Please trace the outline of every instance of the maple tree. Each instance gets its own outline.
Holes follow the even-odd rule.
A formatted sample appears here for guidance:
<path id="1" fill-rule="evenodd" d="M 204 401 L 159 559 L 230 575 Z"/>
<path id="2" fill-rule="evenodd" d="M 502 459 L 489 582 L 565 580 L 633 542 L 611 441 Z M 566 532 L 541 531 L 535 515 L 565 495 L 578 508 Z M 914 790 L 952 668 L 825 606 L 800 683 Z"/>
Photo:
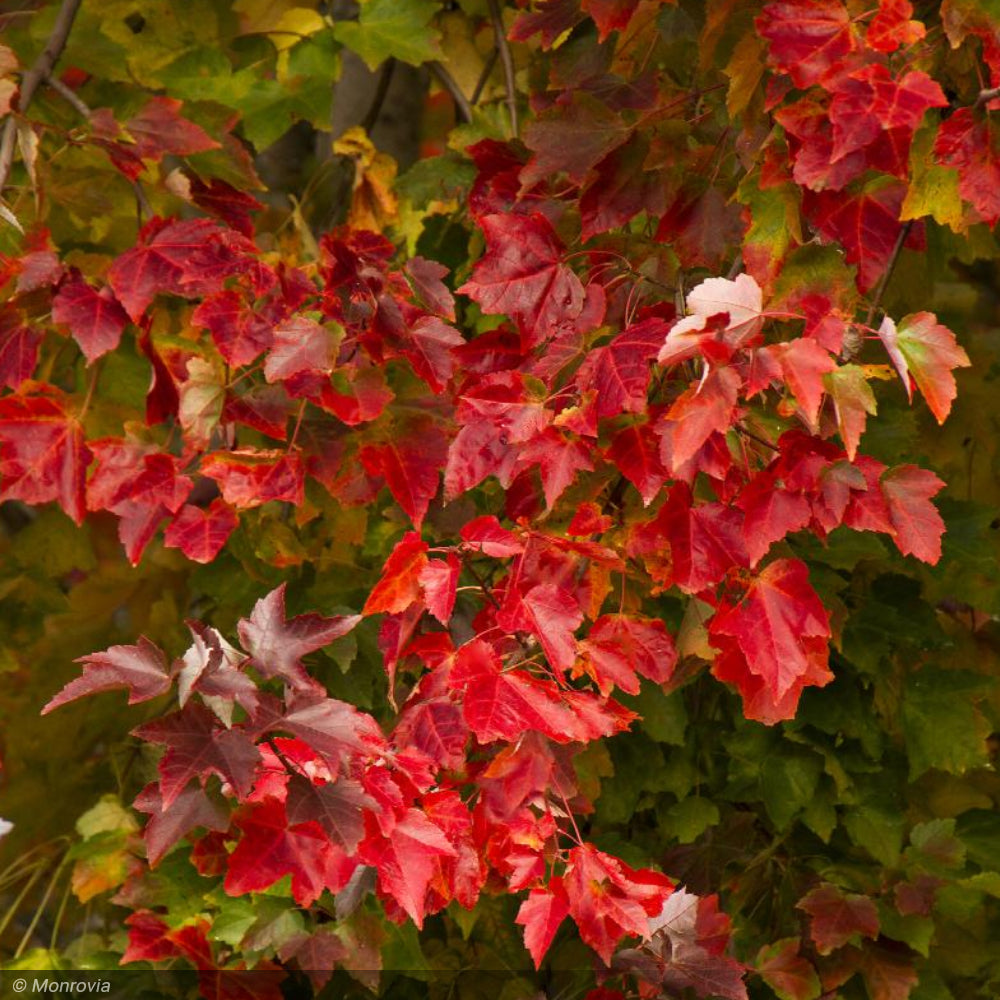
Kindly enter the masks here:
<path id="1" fill-rule="evenodd" d="M 204 997 L 443 992 L 647 997 L 920 1000 L 988 994 L 1000 979 L 992 945 L 1000 888 L 1000 789 L 994 776 L 998 595 L 993 377 L 999 358 L 988 295 L 999 255 L 995 112 L 1000 110 L 1000 20 L 975 0 L 715 0 L 703 5 L 654 0 L 362 0 L 356 12 L 309 2 L 212 1 L 189 24 L 170 3 L 67 1 L 0 16 L 0 383 L 1 599 L 13 637 L 0 646 L 11 795 L 0 837 L 21 852 L 1 875 L 0 938 L 25 922 L 5 968 L 190 968 Z M 403 66 L 428 86 L 420 156 L 402 168 L 372 141 Z M 348 72 L 361 62 L 373 71 L 369 108 L 329 137 Z M 306 178 L 265 181 L 284 144 L 305 132 L 319 151 Z M 48 802 L 40 770 L 64 787 L 69 760 L 77 794 Z M 65 895 L 44 941 L 37 931 L 58 886 Z"/>

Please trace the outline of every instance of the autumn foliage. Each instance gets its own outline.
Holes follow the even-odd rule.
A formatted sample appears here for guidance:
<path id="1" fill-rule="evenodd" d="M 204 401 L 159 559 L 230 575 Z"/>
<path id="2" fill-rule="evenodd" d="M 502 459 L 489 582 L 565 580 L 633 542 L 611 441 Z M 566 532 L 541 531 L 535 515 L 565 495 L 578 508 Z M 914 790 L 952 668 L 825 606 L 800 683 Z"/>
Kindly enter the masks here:
<path id="1" fill-rule="evenodd" d="M 72 717 L 95 759 L 73 846 L 51 848 L 74 899 L 110 913 L 103 938 L 84 920 L 18 944 L 11 967 L 193 967 L 204 996 L 281 996 L 281 990 L 419 990 L 476 968 L 514 991 L 570 985 L 595 1000 L 665 996 L 935 1000 L 989 990 L 1000 828 L 988 737 L 999 717 L 992 618 L 1000 609 L 989 502 L 943 435 L 964 378 L 989 380 L 992 339 L 968 302 L 999 252 L 1000 162 L 992 115 L 1000 106 L 1000 20 L 973 0 L 789 0 L 676 4 L 658 0 L 362 1 L 356 21 L 308 4 L 206 3 L 213 40 L 171 37 L 166 5 L 64 2 L 13 27 L 0 57 L 6 163 L 0 332 L 0 487 L 18 611 L 8 676 L 27 693 L 38 740 Z M 332 226 L 310 219 L 306 191 L 263 191 L 261 157 L 295 120 L 328 129 L 329 88 L 347 51 L 390 78 L 395 63 L 426 64 L 459 120 L 428 155 L 403 172 L 355 126 L 332 146 L 351 179 Z M 54 535 L 49 568 L 23 565 L 33 524 Z M 958 423 L 997 418 L 988 389 Z M 41 677 L 26 652 L 38 644 L 59 666 Z M 95 47 L 103 38 L 129 62 L 125 73 Z M 983 958 L 940 958 L 957 938 Z"/>

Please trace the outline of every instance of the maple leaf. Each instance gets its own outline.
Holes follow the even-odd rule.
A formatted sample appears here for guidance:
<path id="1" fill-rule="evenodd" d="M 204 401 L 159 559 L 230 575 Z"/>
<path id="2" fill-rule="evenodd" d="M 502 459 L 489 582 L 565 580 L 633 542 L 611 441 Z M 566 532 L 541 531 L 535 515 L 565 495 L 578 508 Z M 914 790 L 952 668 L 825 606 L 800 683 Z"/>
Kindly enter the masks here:
<path id="1" fill-rule="evenodd" d="M 391 493 L 419 531 L 431 501 L 438 492 L 439 472 L 446 462 L 447 440 L 440 428 L 435 424 L 421 420 L 403 430 L 399 428 L 392 438 L 376 445 L 367 445 L 360 450 L 361 463 L 369 475 L 384 477 Z"/>
<path id="2" fill-rule="evenodd" d="M 642 557 L 653 579 L 663 587 L 675 585 L 686 593 L 696 593 L 721 581 L 731 566 L 748 566 L 749 562 L 742 531 L 742 518 L 739 511 L 720 503 L 694 504 L 690 489 L 685 483 L 678 483 L 670 491 L 667 500 L 652 521 L 632 527 L 629 544 L 629 553 Z"/>
<path id="3" fill-rule="evenodd" d="M 273 325 L 266 317 L 248 307 L 239 293 L 230 288 L 205 298 L 194 311 L 191 317 L 192 324 L 207 328 L 224 359 L 232 366 L 237 367 L 249 364 L 272 346 L 274 338 Z"/>
<path id="4" fill-rule="evenodd" d="M 615 466 L 638 490 L 645 506 L 649 506 L 659 493 L 668 476 L 660 457 L 660 440 L 649 423 L 641 423 L 626 428 L 617 434 L 604 454 Z"/>
<path id="5" fill-rule="evenodd" d="M 410 808 L 392 826 L 388 834 L 381 833 L 370 819 L 365 820 L 370 832 L 359 848 L 360 860 L 377 868 L 379 888 L 405 911 L 420 929 L 426 912 L 425 896 L 436 871 L 435 860 L 441 856 L 454 857 L 456 852 L 442 830 L 418 809 Z"/>
<path id="6" fill-rule="evenodd" d="M 487 252 L 475 265 L 471 278 L 458 291 L 469 296 L 488 314 L 507 314 L 515 321 L 526 345 L 532 347 L 547 340 L 559 325 L 580 315 L 584 302 L 584 289 L 574 272 L 562 262 L 563 246 L 548 220 L 538 212 L 527 216 L 485 215 L 479 221 L 486 240 Z"/>
<path id="7" fill-rule="evenodd" d="M 724 603 L 714 615 L 709 626 L 710 641 L 715 645 L 718 637 L 727 637 L 735 641 L 750 673 L 760 677 L 776 702 L 789 692 L 800 678 L 810 675 L 814 668 L 811 661 L 813 650 L 807 640 L 827 639 L 831 634 L 827 612 L 809 583 L 807 566 L 799 560 L 780 559 L 771 563 L 755 577 L 741 601 L 735 604 Z"/>
<path id="8" fill-rule="evenodd" d="M 579 183 L 585 180 L 590 171 L 611 152 L 625 142 L 631 134 L 631 128 L 602 101 L 582 90 L 570 93 L 570 99 L 534 119 L 525 129 L 524 143 L 535 154 L 520 174 L 523 191 L 529 189 L 543 179 L 559 173 L 566 173 L 570 180 Z"/>
<path id="9" fill-rule="evenodd" d="M 166 529 L 164 536 L 164 546 L 171 548 L 178 548 L 191 560 L 201 563 L 211 562 L 218 554 L 238 524 L 238 518 L 234 510 L 221 499 L 215 499 L 205 510 L 187 503 L 183 506 Z"/>
<path id="10" fill-rule="evenodd" d="M 740 274 L 733 280 L 718 278 L 707 279 L 692 290 L 685 300 L 689 315 L 679 320 L 671 326 L 658 358 L 663 365 L 675 363 L 696 352 L 697 348 L 686 334 L 705 330 L 711 317 L 727 316 L 725 331 L 730 335 L 727 339 L 733 348 L 741 346 L 754 338 L 762 328 L 763 322 L 762 290 L 756 280 L 748 274 Z"/>
<path id="11" fill-rule="evenodd" d="M 251 656 L 250 665 L 266 678 L 278 677 L 294 688 L 310 691 L 317 689 L 317 683 L 307 673 L 301 661 L 303 656 L 320 649 L 351 631 L 362 620 L 360 615 L 325 617 L 312 612 L 287 619 L 285 608 L 285 583 L 257 601 L 249 617 L 240 620 L 237 627 L 241 643 Z"/>
<path id="12" fill-rule="evenodd" d="M 569 905 L 560 876 L 553 876 L 545 888 L 532 889 L 527 899 L 522 902 L 514 922 L 524 927 L 524 942 L 534 962 L 536 969 L 540 968 L 541 962 L 562 922 L 569 914 Z"/>
<path id="13" fill-rule="evenodd" d="M 512 741 L 529 729 L 541 732 L 556 742 L 586 741 L 618 731 L 628 725 L 628 713 L 615 712 L 612 703 L 600 705 L 580 692 L 562 691 L 553 683 L 536 679 L 523 670 L 503 670 L 502 662 L 494 649 L 482 639 L 473 639 L 458 650 L 449 682 L 452 687 L 464 688 L 463 711 L 465 721 L 481 742 Z"/>
<path id="14" fill-rule="evenodd" d="M 43 338 L 40 332 L 20 323 L 19 318 L 15 313 L 0 309 L 0 384 L 16 391 L 33 374 L 38 360 L 38 349 Z"/>
<path id="15" fill-rule="evenodd" d="M 939 561 L 941 554 L 941 539 L 945 529 L 944 521 L 930 499 L 946 486 L 936 475 L 912 465 L 893 467 L 884 474 L 879 483 L 882 494 L 885 499 L 892 528 L 892 534 L 898 548 L 905 555 L 912 555 L 932 565 Z"/>
<path id="16" fill-rule="evenodd" d="M 662 621 L 618 614 L 603 616 L 596 621 L 581 644 L 581 650 L 588 664 L 587 671 L 593 675 L 602 693 L 606 695 L 615 685 L 631 695 L 639 692 L 639 674 L 660 685 L 669 681 L 677 661 L 677 654 L 673 640 Z"/>
<path id="17" fill-rule="evenodd" d="M 300 906 L 309 907 L 326 888 L 335 893 L 346 885 L 357 864 L 333 845 L 318 823 L 312 821 L 291 825 L 281 800 L 270 797 L 261 802 L 251 804 L 238 811 L 234 819 L 235 824 L 242 832 L 242 837 L 228 859 L 224 890 L 232 896 L 264 890 L 286 875 L 291 875 L 292 896 Z"/>
<path id="18" fill-rule="evenodd" d="M 109 287 L 105 286 L 98 291 L 93 288 L 77 275 L 62 285 L 52 300 L 52 318 L 54 322 L 66 325 L 79 345 L 89 364 L 117 347 L 129 318 Z"/>
<path id="19" fill-rule="evenodd" d="M 464 766 L 466 744 L 470 733 L 460 706 L 448 693 L 431 695 L 425 682 L 425 678 L 439 678 L 441 674 L 427 674 L 418 685 L 404 706 L 393 733 L 394 742 L 401 747 L 416 746 L 444 769 L 459 770 Z"/>
<path id="20" fill-rule="evenodd" d="M 908 396 L 912 400 L 912 387 L 915 382 L 940 425 L 947 418 L 957 391 L 953 370 L 959 367 L 969 367 L 971 363 L 965 351 L 958 345 L 953 332 L 937 322 L 937 317 L 927 311 L 905 316 L 898 325 L 887 315 L 877 331 L 906 388 Z"/>
<path id="21" fill-rule="evenodd" d="M 639 0 L 582 0 L 581 9 L 591 16 L 598 28 L 598 41 L 603 42 L 612 31 L 623 31 L 628 27 L 629 23 L 639 4 Z"/>
<path id="22" fill-rule="evenodd" d="M 168 748 L 158 764 L 163 809 L 169 809 L 180 794 L 192 779 L 202 779 L 212 772 L 229 783 L 241 799 L 249 794 L 261 756 L 250 736 L 241 728 L 228 729 L 221 726 L 213 713 L 197 703 L 190 702 L 181 710 L 145 724 L 133 731 L 133 735 L 145 741 L 164 745 Z"/>
<path id="23" fill-rule="evenodd" d="M 895 78 L 881 64 L 872 64 L 839 78 L 831 87 L 832 98 L 829 108 L 829 118 L 832 124 L 832 161 L 836 162 L 848 154 L 871 144 L 884 130 L 901 129 L 912 136 L 928 108 L 947 106 L 947 100 L 940 86 L 924 73 L 915 70 Z"/>
<path id="24" fill-rule="evenodd" d="M 401 352 L 411 363 L 415 372 L 436 393 L 443 393 L 454 373 L 456 360 L 453 348 L 466 343 L 458 331 L 435 316 L 421 316 L 407 330 Z"/>
<path id="25" fill-rule="evenodd" d="M 891 53 L 902 47 L 907 47 L 923 39 L 926 34 L 926 27 L 919 21 L 911 20 L 914 11 L 910 0 L 879 0 L 879 9 L 869 23 L 865 38 L 868 47 L 880 52 Z"/>
<path id="26" fill-rule="evenodd" d="M 987 224 L 993 227 L 1000 218 L 1000 148 L 995 129 L 990 127 L 990 119 L 971 108 L 959 108 L 940 125 L 934 146 L 934 155 L 940 165 L 957 169 L 959 181 L 959 194 L 972 205 Z"/>
<path id="27" fill-rule="evenodd" d="M 409 257 L 404 267 L 408 280 L 423 304 L 433 312 L 454 323 L 456 317 L 454 297 L 442 280 L 448 273 L 448 268 L 438 262 L 426 259 L 420 256 Z"/>
<path id="28" fill-rule="evenodd" d="M 651 376 L 650 363 L 656 356 L 663 342 L 666 325 L 662 320 L 655 318 L 629 327 L 605 346 L 590 352 L 577 372 L 576 381 L 582 392 L 593 388 L 597 394 L 597 418 L 613 417 L 623 412 L 640 413 L 646 409 L 648 388 Z"/>
<path id="29" fill-rule="evenodd" d="M 0 500 L 16 499 L 32 504 L 56 501 L 77 524 L 81 524 L 85 514 L 85 477 L 91 454 L 84 442 L 83 431 L 77 418 L 68 414 L 57 391 L 46 388 L 46 395 L 12 395 L 0 399 Z"/>
<path id="30" fill-rule="evenodd" d="M 741 380 L 734 368 L 724 367 L 711 370 L 703 380 L 687 389 L 671 406 L 658 429 L 666 445 L 661 454 L 664 464 L 675 471 L 691 459 L 714 433 L 727 431 L 733 421 Z"/>
<path id="31" fill-rule="evenodd" d="M 219 148 L 220 144 L 214 140 L 200 127 L 180 115 L 181 101 L 168 97 L 154 97 L 124 125 L 135 142 L 134 153 L 144 159 L 160 160 L 166 154 L 184 156 Z"/>
<path id="32" fill-rule="evenodd" d="M 879 178 L 849 197 L 835 191 L 823 191 L 808 196 L 805 201 L 806 214 L 824 239 L 837 241 L 845 248 L 847 262 L 858 265 L 857 284 L 860 291 L 867 292 L 875 286 L 891 259 L 896 241 L 903 224 L 898 220 L 906 187 L 894 178 Z"/>
<path id="33" fill-rule="evenodd" d="M 329 373 L 334 366 L 335 337 L 327 327 L 305 316 L 295 316 L 277 324 L 272 330 L 272 341 L 265 360 L 264 372 L 267 382 L 271 383 L 288 379 L 300 373 Z"/>
<path id="34" fill-rule="evenodd" d="M 384 752 L 386 745 L 381 729 L 372 717 L 337 699 L 305 696 L 295 700 L 286 712 L 254 720 L 259 732 L 286 732 L 308 744 L 324 761 L 332 774 L 338 774 L 343 759 L 358 755 L 376 755 Z"/>
<path id="35" fill-rule="evenodd" d="M 153 783 L 145 787 L 133 803 L 134 808 L 149 815 L 143 834 L 147 858 L 151 867 L 155 868 L 172 847 L 198 827 L 222 833 L 229 829 L 230 820 L 227 810 L 200 787 L 194 784 L 186 786 L 168 808 L 164 808 L 162 796 L 157 785 Z"/>
<path id="36" fill-rule="evenodd" d="M 810 935 L 820 955 L 827 955 L 851 941 L 856 936 L 876 938 L 879 931 L 879 921 L 876 906 L 872 899 L 862 895 L 846 893 L 834 885 L 827 883 L 814 888 L 795 905 L 810 916 Z"/>
<path id="37" fill-rule="evenodd" d="M 836 368 L 835 362 L 827 350 L 812 338 L 800 338 L 773 347 L 786 382 L 801 407 L 807 423 L 813 427 L 816 423 L 824 392 L 824 377 Z"/>
<path id="38" fill-rule="evenodd" d="M 756 566 L 773 544 L 792 532 L 805 528 L 813 517 L 812 505 L 807 497 L 800 493 L 777 487 L 778 476 L 765 470 L 757 475 L 741 490 L 737 503 L 745 515 L 742 527 L 743 535 L 751 567 Z"/>
<path id="39" fill-rule="evenodd" d="M 521 603 L 531 630 L 538 639 L 550 663 L 559 670 L 569 670 L 576 658 L 576 641 L 573 634 L 583 620 L 583 613 L 572 593 L 559 585 L 551 583 L 541 583 L 533 587 L 522 596 Z"/>
<path id="40" fill-rule="evenodd" d="M 799 954 L 800 942 L 799 938 L 786 938 L 761 948 L 757 956 L 756 969 L 763 979 L 775 992 L 780 1000 L 816 1000 L 820 995 L 822 987 L 815 968 L 811 962 Z"/>
<path id="41" fill-rule="evenodd" d="M 673 889 L 673 883 L 665 876 L 647 869 L 634 870 L 620 861 L 588 844 L 582 844 L 569 852 L 563 883 L 570 913 L 580 932 L 581 937 L 609 966 L 613 951 L 624 935 L 636 935 L 645 938 L 650 934 L 649 917 L 659 912 Z"/>
<path id="42" fill-rule="evenodd" d="M 840 0 L 782 0 L 766 5 L 756 23 L 758 31 L 769 43 L 768 58 L 770 63 L 789 75 L 797 88 L 803 89 L 820 82 L 839 67 L 843 61 L 857 46 L 847 8 Z"/>
<path id="43" fill-rule="evenodd" d="M 672 995 L 692 989 L 701 998 L 725 998 L 729 1000 L 747 1000 L 747 991 L 743 981 L 744 966 L 724 954 L 730 931 L 728 918 L 718 913 L 716 896 L 698 897 L 682 888 L 669 895 L 659 911 L 648 921 L 650 941 L 637 949 L 626 949 L 615 956 L 614 969 L 634 972 Z"/>
<path id="44" fill-rule="evenodd" d="M 824 376 L 824 386 L 832 401 L 839 432 L 849 459 L 853 460 L 866 425 L 868 415 L 875 415 L 877 411 L 876 400 L 867 380 L 867 375 L 861 366 L 849 364 L 838 366 Z"/>
<path id="45" fill-rule="evenodd" d="M 471 520 L 460 529 L 460 536 L 463 540 L 465 548 L 496 558 L 505 558 L 517 555 L 524 551 L 524 546 L 515 534 L 503 527 L 494 515 L 486 515 Z"/>
<path id="46" fill-rule="evenodd" d="M 381 578 L 369 594 L 362 613 L 366 615 L 382 612 L 399 613 L 422 598 L 421 577 L 429 562 L 426 554 L 429 547 L 416 532 L 408 532 L 396 545 L 386 561 Z"/>
<path id="47" fill-rule="evenodd" d="M 449 553 L 445 561 L 437 560 L 429 561 L 420 572 L 419 581 L 427 608 L 446 628 L 453 612 L 456 596 L 457 586 L 461 568 L 460 559 L 453 553 Z"/>
<path id="48" fill-rule="evenodd" d="M 335 782 L 318 784 L 306 777 L 295 774 L 290 777 L 287 790 L 286 807 L 288 823 L 293 826 L 310 821 L 316 821 L 335 844 L 339 845 L 349 856 L 354 853 L 364 833 L 363 809 L 375 808 L 376 802 L 366 794 L 358 782 L 342 777 Z"/>
<path id="49" fill-rule="evenodd" d="M 155 698 L 169 690 L 171 686 L 171 678 L 165 656 L 159 648 L 144 637 L 140 637 L 137 646 L 113 646 L 103 652 L 90 654 L 75 661 L 84 664 L 82 675 L 68 682 L 40 711 L 43 715 L 66 703 L 89 694 L 117 688 L 126 688 L 129 692 L 128 704 L 135 704 Z"/>
<path id="50" fill-rule="evenodd" d="M 148 242 L 120 255 L 111 266 L 108 276 L 112 290 L 132 320 L 137 323 L 157 293 L 170 293 L 186 297 L 192 297 L 218 291 L 224 279 L 241 268 L 247 249 L 233 242 L 233 233 L 228 234 L 214 223 L 204 219 L 190 219 L 168 223 L 157 229 L 150 223 Z"/>
<path id="51" fill-rule="evenodd" d="M 300 505 L 304 498 L 304 470 L 299 454 L 295 452 L 244 449 L 231 452 L 219 451 L 203 456 L 199 469 L 200 473 L 218 482 L 224 501 L 237 508 L 249 509 L 271 501 L 282 501 Z"/>
<path id="52" fill-rule="evenodd" d="M 538 463 L 547 508 L 551 509 L 562 494 L 573 482 L 579 472 L 593 470 L 591 458 L 592 448 L 581 439 L 567 435 L 552 427 L 548 427 L 540 434 L 522 447 L 517 456 L 517 469 L 524 469 Z"/>

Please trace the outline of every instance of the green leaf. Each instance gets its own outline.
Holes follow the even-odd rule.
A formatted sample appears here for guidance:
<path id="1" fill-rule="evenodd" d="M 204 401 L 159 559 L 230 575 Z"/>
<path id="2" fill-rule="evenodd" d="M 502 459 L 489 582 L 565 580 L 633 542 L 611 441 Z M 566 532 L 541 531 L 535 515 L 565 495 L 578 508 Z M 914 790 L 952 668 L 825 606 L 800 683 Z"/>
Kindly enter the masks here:
<path id="1" fill-rule="evenodd" d="M 340 21 L 334 27 L 334 37 L 359 55 L 373 71 L 386 59 L 393 58 L 414 65 L 439 58 L 441 54 L 438 44 L 439 34 L 429 26 L 439 6 L 431 0 L 364 0 L 358 22 Z"/>
<path id="2" fill-rule="evenodd" d="M 719 809 L 714 802 L 699 796 L 692 796 L 679 802 L 668 811 L 665 818 L 668 828 L 680 842 L 685 844 L 693 842 L 708 828 L 717 824 L 720 819 Z"/>
<path id="3" fill-rule="evenodd" d="M 975 705 L 975 695 L 985 693 L 992 685 L 991 679 L 966 671 L 948 671 L 926 668 L 908 680 L 903 697 L 901 723 L 909 754 L 910 778 L 914 780 L 929 769 L 936 768 L 955 774 L 988 763 L 987 739 L 992 728 Z"/>

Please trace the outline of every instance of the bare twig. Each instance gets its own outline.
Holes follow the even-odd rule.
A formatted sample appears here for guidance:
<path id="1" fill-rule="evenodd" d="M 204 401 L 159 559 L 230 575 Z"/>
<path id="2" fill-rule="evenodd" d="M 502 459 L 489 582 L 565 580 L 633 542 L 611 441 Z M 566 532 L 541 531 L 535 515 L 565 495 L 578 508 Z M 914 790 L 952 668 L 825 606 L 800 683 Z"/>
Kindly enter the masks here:
<path id="1" fill-rule="evenodd" d="M 49 39 L 32 67 L 22 78 L 18 102 L 18 112 L 21 116 L 27 111 L 39 85 L 49 77 L 65 46 L 76 15 L 82 0 L 63 0 Z M 0 144 L 0 194 L 6 185 L 13 163 L 18 116 L 11 115 L 6 122 Z"/>
<path id="2" fill-rule="evenodd" d="M 396 63 L 395 57 L 390 57 L 382 65 L 375 93 L 363 120 L 360 125 L 369 134 L 377 122 L 391 83 Z"/>
<path id="3" fill-rule="evenodd" d="M 65 84 L 57 77 L 50 75 L 45 81 L 47 85 L 57 93 L 73 107 L 81 117 L 89 118 L 91 111 L 90 107 L 69 87 Z"/>
<path id="4" fill-rule="evenodd" d="M 984 105 L 996 98 L 1000 97 L 1000 87 L 995 87 L 984 89 L 980 91 L 975 102 L 974 107 L 979 107 Z"/>
<path id="5" fill-rule="evenodd" d="M 482 70 L 470 101 L 471 106 L 477 104 L 495 66 L 499 55 L 499 48 L 494 46 Z"/>
<path id="6" fill-rule="evenodd" d="M 472 108 L 457 82 L 444 65 L 438 61 L 431 61 L 428 65 L 429 69 L 452 98 L 455 106 L 456 118 L 462 123 L 469 123 L 472 119 Z"/>
<path id="7" fill-rule="evenodd" d="M 515 74 L 513 60 L 507 39 L 499 0 L 488 0 L 488 4 L 497 47 L 504 72 L 507 100 L 513 137 L 517 138 L 519 134 L 515 81 Z"/>
<path id="8" fill-rule="evenodd" d="M 56 77 L 50 75 L 46 80 L 46 84 L 67 101 L 82 118 L 89 119 L 92 112 L 91 108 L 70 88 L 65 85 Z M 136 200 L 138 223 L 141 229 L 144 219 L 152 218 L 153 212 L 142 184 L 137 178 L 130 181 Z"/>
<path id="9" fill-rule="evenodd" d="M 912 228 L 914 220 L 909 220 L 903 226 L 898 235 L 885 270 L 877 287 L 866 318 L 866 326 L 871 327 L 882 298 L 891 278 L 903 246 Z"/>

